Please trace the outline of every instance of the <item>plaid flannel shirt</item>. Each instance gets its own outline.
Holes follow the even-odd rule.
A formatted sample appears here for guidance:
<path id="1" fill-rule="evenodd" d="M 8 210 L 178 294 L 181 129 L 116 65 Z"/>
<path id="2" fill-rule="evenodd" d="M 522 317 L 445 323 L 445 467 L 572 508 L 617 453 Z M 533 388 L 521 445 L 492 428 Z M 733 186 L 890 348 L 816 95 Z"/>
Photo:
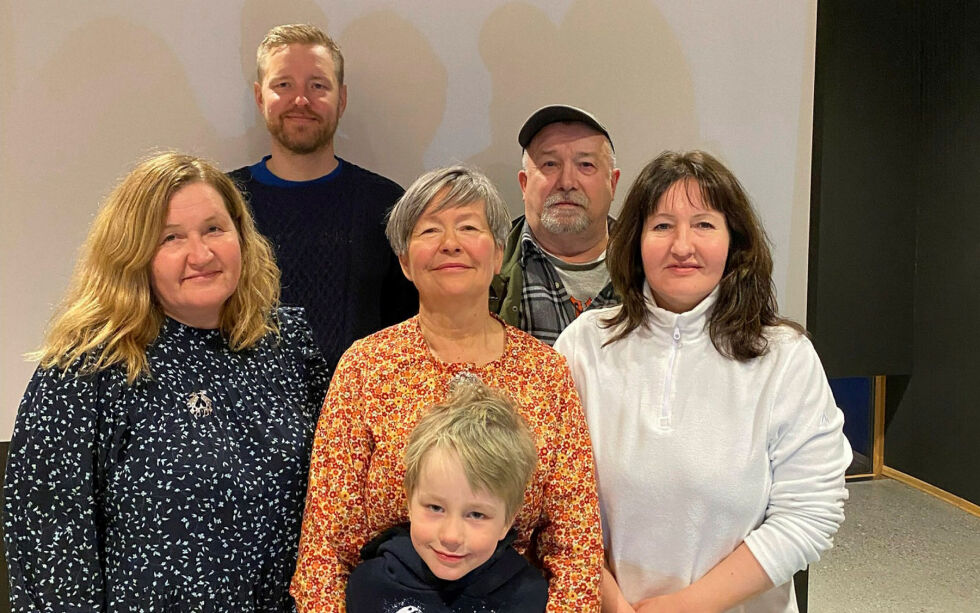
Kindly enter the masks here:
<path id="1" fill-rule="evenodd" d="M 528 225 L 524 222 L 520 241 L 521 245 L 520 265 L 524 275 L 521 302 L 519 327 L 533 336 L 549 345 L 553 345 L 559 335 L 578 315 L 562 282 L 557 271 L 534 240 Z M 584 310 L 613 306 L 620 303 L 613 290 L 610 280 Z"/>

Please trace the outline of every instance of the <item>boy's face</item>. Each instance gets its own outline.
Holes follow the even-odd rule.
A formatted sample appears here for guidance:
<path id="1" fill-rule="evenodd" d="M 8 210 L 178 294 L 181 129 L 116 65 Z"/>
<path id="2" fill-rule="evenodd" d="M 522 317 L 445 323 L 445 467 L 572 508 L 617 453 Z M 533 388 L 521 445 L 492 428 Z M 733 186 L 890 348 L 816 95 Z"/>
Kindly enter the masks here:
<path id="1" fill-rule="evenodd" d="M 495 550 L 499 540 L 503 539 L 512 524 L 513 518 L 507 516 L 505 503 L 502 499 L 486 491 L 473 492 L 456 454 L 433 448 L 424 458 L 416 488 L 409 501 L 409 515 L 411 522 L 411 538 L 414 548 L 434 575 L 444 580 L 457 580 L 488 560 Z"/>

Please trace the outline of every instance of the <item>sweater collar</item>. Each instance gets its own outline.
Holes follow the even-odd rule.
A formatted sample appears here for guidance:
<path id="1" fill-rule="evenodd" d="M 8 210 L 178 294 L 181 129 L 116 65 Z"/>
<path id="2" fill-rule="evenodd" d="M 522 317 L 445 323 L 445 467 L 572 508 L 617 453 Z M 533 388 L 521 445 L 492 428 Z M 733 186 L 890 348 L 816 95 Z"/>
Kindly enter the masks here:
<path id="1" fill-rule="evenodd" d="M 644 297 L 649 315 L 647 320 L 650 326 L 672 331 L 678 330 L 683 336 L 698 335 L 706 332 L 708 320 L 718 297 L 719 289 L 717 285 L 708 296 L 692 309 L 683 313 L 676 313 L 657 306 L 656 301 L 648 284 L 644 284 Z"/>

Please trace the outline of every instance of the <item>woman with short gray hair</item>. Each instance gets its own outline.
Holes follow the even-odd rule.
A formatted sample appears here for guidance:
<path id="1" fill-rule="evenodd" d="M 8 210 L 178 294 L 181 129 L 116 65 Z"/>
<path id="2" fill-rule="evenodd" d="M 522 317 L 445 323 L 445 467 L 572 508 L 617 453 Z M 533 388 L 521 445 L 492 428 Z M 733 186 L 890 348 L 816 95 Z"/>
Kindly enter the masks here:
<path id="1" fill-rule="evenodd" d="M 479 380 L 510 395 L 534 432 L 540 460 L 517 516 L 515 547 L 539 563 L 549 579 L 549 611 L 598 611 L 602 553 L 592 453 L 580 403 L 565 360 L 549 347 L 492 315 L 488 310 L 489 283 L 501 265 L 509 221 L 505 203 L 485 175 L 460 165 L 427 172 L 412 184 L 390 213 L 386 231 L 406 276 L 419 288 L 419 315 L 356 342 L 340 360 L 323 408 L 315 439 L 298 566 L 291 589 L 300 610 L 333 611 L 342 609 L 348 573 L 359 562 L 358 549 L 380 532 L 408 520 L 402 454 L 409 435 L 427 407 L 446 401 L 455 382 Z M 464 557 L 465 546 L 446 542 L 443 549 Z"/>
<path id="2" fill-rule="evenodd" d="M 424 174 L 415 181 L 389 212 L 386 228 L 386 235 L 395 253 L 401 257 L 407 251 L 413 229 L 427 207 L 440 196 L 432 212 L 437 213 L 447 208 L 478 202 L 484 202 L 484 214 L 495 243 L 503 250 L 511 223 L 506 205 L 497 190 L 485 175 L 467 167 L 457 165 L 434 170 Z"/>

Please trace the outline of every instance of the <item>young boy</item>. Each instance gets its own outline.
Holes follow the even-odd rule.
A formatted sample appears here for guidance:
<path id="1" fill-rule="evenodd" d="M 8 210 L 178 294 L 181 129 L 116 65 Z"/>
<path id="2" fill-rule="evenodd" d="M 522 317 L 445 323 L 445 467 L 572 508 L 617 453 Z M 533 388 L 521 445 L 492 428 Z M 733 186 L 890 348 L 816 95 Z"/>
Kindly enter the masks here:
<path id="1" fill-rule="evenodd" d="M 405 453 L 405 491 L 408 499 L 410 523 L 387 530 L 362 548 L 363 561 L 350 575 L 346 595 L 348 613 L 436 613 L 441 612 L 532 613 L 546 610 L 548 584 L 540 572 L 510 546 L 516 535 L 511 528 L 537 463 L 537 453 L 532 432 L 509 400 L 481 383 L 468 382 L 457 386 L 448 402 L 435 406 L 423 417 L 411 435 Z"/>

